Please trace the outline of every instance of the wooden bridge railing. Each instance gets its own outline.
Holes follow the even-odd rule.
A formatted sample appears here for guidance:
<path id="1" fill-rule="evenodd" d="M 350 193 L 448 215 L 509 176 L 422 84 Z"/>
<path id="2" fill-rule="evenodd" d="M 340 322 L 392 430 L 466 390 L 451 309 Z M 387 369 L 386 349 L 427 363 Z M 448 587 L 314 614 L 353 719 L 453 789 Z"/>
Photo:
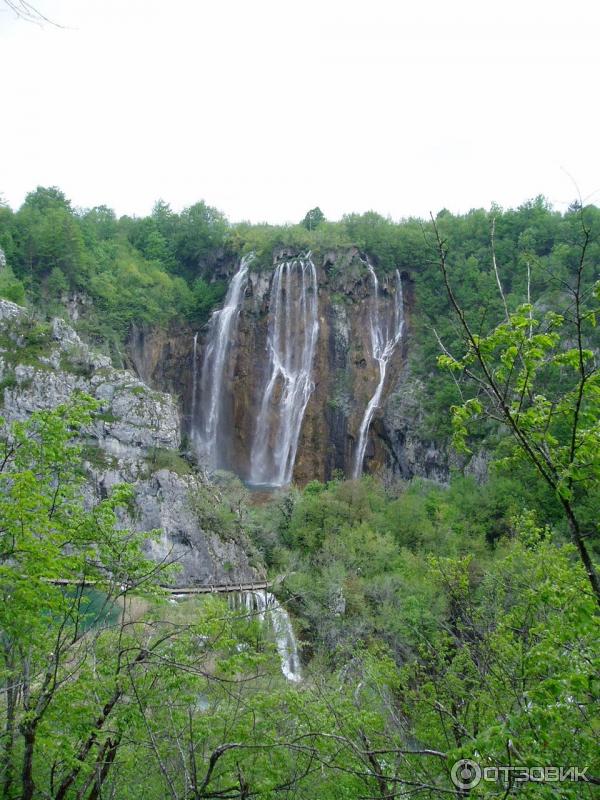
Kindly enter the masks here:
<path id="1" fill-rule="evenodd" d="M 228 593 L 248 591 L 256 591 L 267 590 L 273 583 L 264 581 L 260 582 L 241 584 L 226 584 L 203 586 L 181 587 L 162 587 L 171 593 L 177 595 L 216 593 Z"/>
<path id="2" fill-rule="evenodd" d="M 266 580 L 261 582 L 230 584 L 200 585 L 186 587 L 180 587 L 162 586 L 161 588 L 170 593 L 176 595 L 188 595 L 214 593 L 228 593 L 248 591 L 263 591 L 269 589 L 274 583 Z M 94 586 L 96 581 L 79 580 L 75 579 L 51 579 L 47 582 L 61 586 L 78 586 L 85 585 Z"/>

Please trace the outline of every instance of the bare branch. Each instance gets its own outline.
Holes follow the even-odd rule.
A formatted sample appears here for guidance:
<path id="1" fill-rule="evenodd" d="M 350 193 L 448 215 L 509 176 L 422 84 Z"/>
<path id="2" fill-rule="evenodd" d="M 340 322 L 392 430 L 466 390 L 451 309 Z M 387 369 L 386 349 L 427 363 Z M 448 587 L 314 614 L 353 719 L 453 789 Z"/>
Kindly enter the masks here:
<path id="1" fill-rule="evenodd" d="M 15 15 L 19 19 L 37 24 L 46 23 L 58 28 L 64 27 L 48 18 L 34 6 L 26 0 L 4 0 L 4 2 Z"/>

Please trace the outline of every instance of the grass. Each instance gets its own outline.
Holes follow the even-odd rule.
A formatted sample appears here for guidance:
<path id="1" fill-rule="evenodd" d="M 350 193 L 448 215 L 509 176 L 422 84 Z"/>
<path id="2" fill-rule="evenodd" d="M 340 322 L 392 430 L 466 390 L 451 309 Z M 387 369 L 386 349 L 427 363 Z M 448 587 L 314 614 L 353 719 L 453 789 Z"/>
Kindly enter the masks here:
<path id="1" fill-rule="evenodd" d="M 100 469 L 105 469 L 110 467 L 114 460 L 98 446 L 93 444 L 87 444 L 82 446 L 81 454 L 83 459 L 88 462 L 93 467 Z"/>
<path id="2" fill-rule="evenodd" d="M 192 471 L 191 465 L 182 457 L 178 451 L 164 448 L 155 447 L 150 450 L 146 461 L 153 471 L 164 469 L 171 471 L 180 476 L 190 475 Z"/>
<path id="3" fill-rule="evenodd" d="M 115 415 L 110 412 L 101 412 L 96 415 L 96 418 L 102 421 L 109 423 L 113 423 L 118 421 L 118 419 Z"/>

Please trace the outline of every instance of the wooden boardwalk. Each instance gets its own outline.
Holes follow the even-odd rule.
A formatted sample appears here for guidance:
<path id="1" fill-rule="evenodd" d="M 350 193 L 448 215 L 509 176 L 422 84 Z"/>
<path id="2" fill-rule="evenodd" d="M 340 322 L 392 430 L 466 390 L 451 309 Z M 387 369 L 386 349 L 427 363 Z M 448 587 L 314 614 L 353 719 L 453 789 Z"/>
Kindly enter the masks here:
<path id="1" fill-rule="evenodd" d="M 261 582 L 232 584 L 199 585 L 186 587 L 161 586 L 162 589 L 174 595 L 188 595 L 218 593 L 229 593 L 251 591 L 267 591 L 274 583 L 267 581 L 259 581 Z M 72 579 L 51 579 L 47 582 L 61 586 L 94 586 L 97 582 Z"/>
<path id="2" fill-rule="evenodd" d="M 161 587 L 173 594 L 180 595 L 188 595 L 214 593 L 227 593 L 251 591 L 266 591 L 272 586 L 272 582 L 262 581 L 263 582 L 235 584 L 203 585 L 188 587 Z"/>

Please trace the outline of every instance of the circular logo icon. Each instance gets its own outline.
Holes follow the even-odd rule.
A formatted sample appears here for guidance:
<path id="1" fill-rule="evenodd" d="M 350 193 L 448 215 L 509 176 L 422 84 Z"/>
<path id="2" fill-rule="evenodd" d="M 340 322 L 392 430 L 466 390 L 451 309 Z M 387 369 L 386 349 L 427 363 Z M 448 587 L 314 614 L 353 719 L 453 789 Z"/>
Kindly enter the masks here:
<path id="1" fill-rule="evenodd" d="M 457 788 L 467 790 L 474 788 L 480 783 L 482 776 L 482 770 L 478 763 L 468 759 L 461 759 L 454 764 L 451 770 L 451 777 L 452 781 Z"/>

